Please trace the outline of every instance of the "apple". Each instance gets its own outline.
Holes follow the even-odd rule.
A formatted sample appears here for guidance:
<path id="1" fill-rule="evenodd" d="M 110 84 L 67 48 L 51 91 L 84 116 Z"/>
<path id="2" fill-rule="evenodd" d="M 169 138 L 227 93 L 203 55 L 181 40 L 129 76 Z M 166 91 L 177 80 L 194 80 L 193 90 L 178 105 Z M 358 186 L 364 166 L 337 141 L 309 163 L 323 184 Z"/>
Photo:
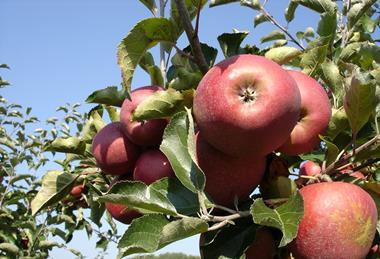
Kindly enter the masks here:
<path id="1" fill-rule="evenodd" d="M 268 229 L 264 227 L 261 227 L 257 229 L 254 242 L 253 243 L 246 251 L 245 253 L 246 257 L 246 259 L 253 259 L 257 258 L 264 259 L 271 259 L 275 258 L 276 252 L 276 246 L 275 241 L 272 234 L 269 229 Z"/>
<path id="2" fill-rule="evenodd" d="M 364 179 L 362 180 L 366 179 L 365 175 L 362 172 L 358 171 L 353 171 L 350 169 L 344 169 L 340 171 L 342 172 L 341 173 L 345 174 L 349 174 L 350 176 L 360 179 Z"/>
<path id="3" fill-rule="evenodd" d="M 339 182 L 323 182 L 309 185 L 300 189 L 304 202 L 304 216 L 299 225 L 298 233 L 296 239 L 291 243 L 290 248 L 295 258 L 365 258 L 371 247 L 376 232 L 377 218 L 377 209 L 374 201 L 369 194 L 359 187 L 351 183 Z"/>
<path id="4" fill-rule="evenodd" d="M 320 165 L 312 161 L 308 160 L 309 161 L 306 161 L 301 164 L 299 173 L 300 175 L 309 176 L 314 176 L 321 173 L 321 169 Z"/>
<path id="5" fill-rule="evenodd" d="M 139 155 L 140 151 L 138 146 L 133 143 L 122 133 L 121 126 L 121 122 L 112 122 L 100 130 L 95 136 L 93 140 L 92 147 L 92 152 L 95 158 L 98 165 L 105 173 L 113 175 L 120 175 L 125 174 L 133 170 L 136 161 Z"/>
<path id="6" fill-rule="evenodd" d="M 331 107 L 329 99 L 325 90 L 316 80 L 309 76 L 298 71 L 288 71 L 289 75 L 295 80 L 301 94 L 301 113 L 297 124 L 292 131 L 289 137 L 283 145 L 277 150 L 283 153 L 290 155 L 297 155 L 303 153 L 309 152 L 318 147 L 320 140 L 319 135 L 324 133 L 327 129 L 331 116 Z"/>
<path id="7" fill-rule="evenodd" d="M 77 185 L 73 187 L 70 192 L 70 195 L 76 198 L 81 197 L 82 193 L 86 192 L 85 191 L 85 186 L 81 185 Z"/>
<path id="8" fill-rule="evenodd" d="M 123 130 L 130 140 L 136 144 L 143 146 L 156 146 L 161 143 L 164 130 L 167 124 L 167 120 L 163 119 L 154 119 L 141 122 L 136 121 L 132 121 L 132 117 L 133 113 L 138 105 L 154 93 L 158 91 L 163 91 L 164 89 L 158 86 L 145 86 L 132 91 L 130 96 L 131 100 L 127 99 L 123 102 L 120 115 L 120 121 L 122 125 Z"/>
<path id="9" fill-rule="evenodd" d="M 141 216 L 141 215 L 138 211 L 128 208 L 128 206 L 127 205 L 108 202 L 106 202 L 105 205 L 106 210 L 108 211 L 113 218 L 122 223 L 126 224 L 130 224 L 132 221 L 134 219 Z M 117 177 L 111 182 L 110 187 L 110 188 L 115 184 L 121 181 L 126 180 L 133 180 L 131 175 L 128 174 L 121 177 Z"/>
<path id="10" fill-rule="evenodd" d="M 196 153 L 199 166 L 204 171 L 206 178 L 206 183 L 205 190 L 217 204 L 225 206 L 233 206 L 235 197 L 240 201 L 247 200 L 252 191 L 258 186 L 264 175 L 266 164 L 266 157 L 248 154 L 248 155 L 240 157 L 232 157 L 216 149 L 204 140 L 201 134 L 197 132 L 196 139 Z"/>
<path id="11" fill-rule="evenodd" d="M 141 154 L 135 165 L 133 176 L 134 180 L 138 180 L 143 182 L 148 185 L 164 177 L 171 177 L 175 176 L 174 172 L 167 158 L 160 150 L 156 149 L 151 149 Z"/>
<path id="12" fill-rule="evenodd" d="M 276 63 L 261 56 L 245 54 L 231 57 L 219 63 L 209 70 L 200 82 L 197 88 L 193 104 L 194 114 L 197 124 L 205 139 L 216 148 L 223 152 L 233 156 L 238 156 L 246 154 L 266 156 L 285 142 L 297 122 L 300 112 L 301 98 L 297 85 L 290 75 Z"/>

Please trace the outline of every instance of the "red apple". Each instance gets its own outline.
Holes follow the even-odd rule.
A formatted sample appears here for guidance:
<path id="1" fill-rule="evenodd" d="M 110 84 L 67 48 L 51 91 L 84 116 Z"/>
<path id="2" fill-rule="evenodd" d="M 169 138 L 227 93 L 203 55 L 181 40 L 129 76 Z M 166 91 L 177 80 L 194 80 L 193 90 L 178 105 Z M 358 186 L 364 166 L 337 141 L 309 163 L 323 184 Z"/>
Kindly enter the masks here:
<path id="1" fill-rule="evenodd" d="M 106 202 L 105 205 L 106 210 L 108 211 L 113 218 L 125 224 L 130 224 L 132 221 L 134 219 L 141 216 L 141 215 L 138 211 L 128 208 L 128 206 L 123 204 L 119 204 L 108 202 Z M 133 180 L 131 175 L 127 175 L 119 178 L 115 178 L 112 182 L 111 181 L 110 188 L 115 184 L 121 181 L 126 180 Z"/>
<path id="2" fill-rule="evenodd" d="M 158 86 L 146 86 L 133 90 L 131 93 L 131 100 L 127 99 L 123 102 L 120 115 L 120 121 L 122 125 L 123 130 L 130 140 L 135 143 L 141 146 L 156 146 L 161 143 L 164 130 L 167 124 L 167 120 L 163 119 L 157 119 L 149 120 L 141 122 L 136 121 L 132 121 L 132 115 L 137 106 L 147 98 L 157 91 L 163 91 L 164 89 Z"/>
<path id="3" fill-rule="evenodd" d="M 139 148 L 134 144 L 123 134 L 121 130 L 121 126 L 120 122 L 114 122 L 107 125 L 96 134 L 93 140 L 92 147 L 92 152 L 96 160 L 99 167 L 106 173 L 114 175 L 120 175 L 125 174 L 133 170 L 136 161 L 139 155 Z"/>
<path id="4" fill-rule="evenodd" d="M 86 192 L 85 191 L 85 186 L 81 185 L 77 185 L 73 187 L 70 192 L 70 195 L 77 198 L 80 197 L 81 197 L 82 193 Z"/>
<path id="5" fill-rule="evenodd" d="M 312 161 L 306 161 L 300 165 L 300 170 L 299 174 L 301 175 L 310 176 L 314 176 L 320 173 L 321 173 L 321 169 L 320 165 Z"/>
<path id="6" fill-rule="evenodd" d="M 198 163 L 200 167 L 204 172 L 206 177 L 206 185 L 205 190 L 217 204 L 227 206 L 233 206 L 235 195 L 240 202 L 248 199 L 250 194 L 258 185 L 262 179 L 265 171 L 266 163 L 266 156 L 248 155 L 241 157 L 233 157 L 223 153 L 213 147 L 205 141 L 199 133 L 196 136 L 196 148 Z"/>
<path id="7" fill-rule="evenodd" d="M 318 147 L 320 141 L 319 134 L 323 134 L 327 128 L 331 117 L 331 107 L 329 99 L 323 87 L 315 80 L 311 77 L 298 71 L 288 71 L 289 75 L 291 75 L 297 84 L 298 87 L 301 94 L 301 113 L 297 124 L 292 131 L 288 139 L 278 150 L 289 155 L 297 155 L 303 153 L 309 152 Z"/>
<path id="8" fill-rule="evenodd" d="M 246 257 L 246 259 L 272 259 L 275 257 L 276 253 L 276 246 L 275 241 L 272 234 L 269 229 L 262 227 L 261 227 L 257 229 L 255 239 L 253 243 L 248 249 L 245 253 Z"/>
<path id="9" fill-rule="evenodd" d="M 300 223 L 297 236 L 291 245 L 291 251 L 296 258 L 365 258 L 371 247 L 375 235 L 377 222 L 377 209 L 374 201 L 369 194 L 359 187 L 351 183 L 337 182 L 323 182 L 309 185 L 301 189 L 300 192 L 304 200 L 304 216 Z"/>
<path id="10" fill-rule="evenodd" d="M 133 175 L 134 180 L 138 180 L 143 182 L 148 185 L 164 177 L 171 177 L 175 176 L 174 172 L 168 160 L 164 154 L 160 150 L 156 149 L 150 149 L 152 150 L 145 151 L 139 158 L 136 163 Z"/>
<path id="11" fill-rule="evenodd" d="M 221 62 L 211 68 L 199 83 L 194 100 L 194 114 L 199 128 L 206 140 L 216 148 L 229 155 L 238 156 L 245 154 L 258 155 L 262 156 L 268 154 L 283 144 L 296 124 L 299 117 L 301 100 L 299 91 L 292 77 L 277 64 L 263 57 L 254 55 L 237 55 Z"/>
<path id="12" fill-rule="evenodd" d="M 346 174 L 348 174 L 353 177 L 360 179 L 364 179 L 366 178 L 364 174 L 362 172 L 358 171 L 353 171 L 349 169 L 348 169 L 341 170 L 341 173 Z"/>

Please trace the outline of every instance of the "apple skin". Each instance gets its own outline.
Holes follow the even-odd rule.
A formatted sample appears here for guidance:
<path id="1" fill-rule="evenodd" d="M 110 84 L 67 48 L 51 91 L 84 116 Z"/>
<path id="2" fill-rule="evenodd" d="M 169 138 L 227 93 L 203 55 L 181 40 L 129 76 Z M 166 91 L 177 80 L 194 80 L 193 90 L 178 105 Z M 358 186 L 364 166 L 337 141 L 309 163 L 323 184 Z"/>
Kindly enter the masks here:
<path id="1" fill-rule="evenodd" d="M 70 192 L 70 195 L 76 198 L 81 197 L 82 193 L 86 192 L 85 191 L 85 186 L 81 185 L 77 185 L 73 187 Z"/>
<path id="2" fill-rule="evenodd" d="M 345 174 L 349 174 L 351 176 L 356 178 L 365 180 L 366 178 L 364 174 L 362 172 L 358 171 L 353 171 L 349 169 L 343 169 L 345 170 L 341 170 L 341 173 Z"/>
<path id="3" fill-rule="evenodd" d="M 96 160 L 98 165 L 105 173 L 113 175 L 122 175 L 133 170 L 136 161 L 140 153 L 139 147 L 133 143 L 123 134 L 121 130 L 121 126 L 120 122 L 112 122 L 100 130 L 95 136 L 93 140 L 92 147 L 92 152 Z"/>
<path id="4" fill-rule="evenodd" d="M 296 124 L 299 117 L 301 100 L 298 88 L 291 76 L 277 64 L 263 57 L 254 55 L 238 55 L 220 62 L 208 71 L 199 84 L 195 96 L 193 106 L 196 122 L 205 139 L 216 148 L 225 153 L 234 156 L 240 156 L 248 153 L 254 155 L 267 155 L 285 142 Z"/>
<path id="5" fill-rule="evenodd" d="M 266 164 L 266 157 L 264 156 L 247 155 L 239 158 L 230 156 L 221 152 L 213 147 L 203 139 L 202 135 L 199 132 L 196 136 L 196 149 L 198 164 L 205 174 L 206 178 L 206 183 L 205 190 L 217 204 L 225 206 L 233 206 L 235 196 L 241 201 L 247 200 L 252 191 L 256 188 L 261 181 L 264 175 Z"/>
<path id="6" fill-rule="evenodd" d="M 296 155 L 309 152 L 316 148 L 320 144 L 319 134 L 324 134 L 327 129 L 332 113 L 329 99 L 325 90 L 316 80 L 309 76 L 298 71 L 288 71 L 289 75 L 295 80 L 301 94 L 301 113 L 299 121 L 292 131 L 288 139 L 278 150 L 279 151 L 285 154 L 292 155 Z"/>
<path id="7" fill-rule="evenodd" d="M 353 184 L 341 182 L 323 182 L 309 185 L 301 189 L 300 192 L 304 200 L 304 216 L 299 225 L 298 233 L 296 239 L 291 243 L 290 248 L 295 258 L 327 258 L 335 259 L 338 258 L 365 258 L 371 247 L 376 232 L 377 216 L 377 211 L 375 203 L 369 194 L 359 187 Z"/>
<path id="8" fill-rule="evenodd" d="M 133 219 L 140 217 L 142 214 L 141 215 L 138 211 L 131 209 L 129 209 L 127 205 L 108 202 L 106 202 L 105 205 L 106 210 L 108 211 L 113 218 L 120 222 L 125 224 L 129 224 L 131 223 Z M 126 175 L 121 176 L 123 177 L 117 177 L 111 182 L 110 187 L 110 188 L 115 184 L 124 180 L 133 180 L 131 173 Z"/>
<path id="9" fill-rule="evenodd" d="M 136 163 L 133 175 L 134 180 L 141 181 L 148 185 L 164 177 L 174 177 L 175 175 L 170 163 L 167 158 L 160 150 L 156 149 L 150 149 L 141 154 L 139 158 Z"/>
<path id="10" fill-rule="evenodd" d="M 320 165 L 312 161 L 308 160 L 301 164 L 300 169 L 300 170 L 299 174 L 301 175 L 310 176 L 314 176 L 320 173 L 322 169 L 321 169 Z"/>
<path id="11" fill-rule="evenodd" d="M 162 138 L 164 130 L 167 124 L 167 120 L 163 119 L 155 119 L 144 121 L 145 122 L 132 121 L 132 115 L 137 106 L 147 98 L 157 91 L 163 91 L 164 89 L 158 86 L 146 86 L 133 90 L 131 93 L 131 100 L 127 99 L 123 102 L 120 114 L 120 120 L 124 132 L 131 141 L 141 146 L 156 146 L 161 144 Z"/>
<path id="12" fill-rule="evenodd" d="M 261 227 L 257 229 L 255 239 L 253 243 L 247 250 L 245 253 L 246 255 L 246 259 L 272 259 L 275 257 L 276 253 L 276 246 L 275 241 L 272 234 L 271 234 L 270 230 L 264 227 Z"/>

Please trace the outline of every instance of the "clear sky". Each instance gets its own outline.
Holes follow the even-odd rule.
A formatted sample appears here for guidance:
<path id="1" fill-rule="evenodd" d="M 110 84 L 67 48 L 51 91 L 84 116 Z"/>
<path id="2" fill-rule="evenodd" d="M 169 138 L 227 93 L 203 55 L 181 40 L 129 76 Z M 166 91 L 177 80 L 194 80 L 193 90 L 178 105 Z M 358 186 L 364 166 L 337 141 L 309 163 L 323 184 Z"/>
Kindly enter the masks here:
<path id="1" fill-rule="evenodd" d="M 56 115 L 55 110 L 57 106 L 67 103 L 83 102 L 92 91 L 112 85 L 119 86 L 121 81 L 120 70 L 116 63 L 116 47 L 121 40 L 138 21 L 151 16 L 150 12 L 137 0 L 0 0 L 0 63 L 5 63 L 12 67 L 10 71 L 2 70 L 1 76 L 11 82 L 12 86 L 2 90 L 2 95 L 10 101 L 32 107 L 35 115 L 43 120 Z M 200 24 L 200 40 L 219 49 L 216 37 L 224 32 L 229 32 L 234 29 L 250 31 L 250 35 L 243 43 L 259 44 L 259 39 L 276 28 L 269 24 L 263 24 L 254 29 L 252 20 L 257 13 L 236 3 L 221 7 L 211 8 L 206 7 L 202 12 Z M 69 246 L 81 251 L 88 258 L 93 258 L 97 255 L 94 238 L 89 242 L 84 232 L 76 234 Z M 316 27 L 318 16 L 299 8 L 297 12 L 296 21 L 289 26 L 290 32 L 302 31 L 309 26 Z M 198 238 L 196 237 L 169 246 L 160 252 L 175 251 L 198 255 Z M 285 26 L 283 13 L 288 1 L 284 0 L 268 0 L 267 9 Z M 150 83 L 149 76 L 138 69 L 133 80 L 133 89 Z M 52 258 L 74 258 L 72 255 L 62 250 L 53 250 Z M 107 258 L 115 258 L 116 248 L 112 245 Z M 181 48 L 187 46 L 183 36 L 178 44 Z M 93 105 L 84 105 L 83 111 L 90 109 Z M 224 59 L 220 50 L 217 60 Z M 42 173 L 53 168 L 43 168 Z M 157 50 L 153 51 L 157 57 Z M 121 230 L 126 228 L 120 225 Z"/>

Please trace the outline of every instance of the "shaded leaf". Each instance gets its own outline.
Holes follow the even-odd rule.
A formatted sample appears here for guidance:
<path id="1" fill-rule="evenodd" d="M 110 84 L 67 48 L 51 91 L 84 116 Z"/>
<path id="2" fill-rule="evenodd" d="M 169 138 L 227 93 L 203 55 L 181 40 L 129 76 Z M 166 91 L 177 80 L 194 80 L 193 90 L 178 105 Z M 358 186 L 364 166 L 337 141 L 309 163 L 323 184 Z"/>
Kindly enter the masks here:
<path id="1" fill-rule="evenodd" d="M 95 103 L 108 105 L 121 107 L 122 104 L 127 95 L 123 90 L 119 91 L 116 86 L 112 86 L 104 89 L 98 90 L 94 92 L 90 95 L 87 97 L 86 102 L 91 103 Z"/>
<path id="2" fill-rule="evenodd" d="M 254 21 L 254 27 L 258 26 L 258 25 L 267 21 L 269 21 L 267 17 L 261 13 L 259 13 L 259 14 L 255 16 Z"/>
<path id="3" fill-rule="evenodd" d="M 223 53 L 226 58 L 240 53 L 240 46 L 243 40 L 247 37 L 248 33 L 247 31 L 236 31 L 232 33 L 224 33 L 218 36 L 218 38 L 217 38 Z"/>
<path id="4" fill-rule="evenodd" d="M 20 252 L 19 248 L 15 245 L 10 243 L 0 243 L 0 251 L 4 251 L 11 254 L 16 255 Z"/>
<path id="5" fill-rule="evenodd" d="M 330 60 L 325 60 L 321 65 L 322 70 L 323 72 L 324 78 L 329 88 L 333 90 L 334 93 L 338 92 L 343 90 L 343 79 L 340 73 L 338 66 Z"/>
<path id="6" fill-rule="evenodd" d="M 369 8 L 378 1 L 376 0 L 363 0 L 352 5 L 347 14 L 347 25 L 349 29 L 353 27 L 361 17 L 364 13 L 366 13 Z"/>
<path id="7" fill-rule="evenodd" d="M 342 106 L 341 108 L 332 110 L 332 116 L 329 122 L 328 128 L 326 134 L 330 140 L 334 140 L 341 132 L 347 129 L 348 129 L 349 125 L 348 118 Z"/>
<path id="8" fill-rule="evenodd" d="M 327 147 L 327 149 L 325 161 L 326 161 L 326 166 L 327 166 L 334 162 L 338 156 L 340 152 L 339 153 L 339 148 L 332 142 L 323 137 L 320 137 L 325 143 Z"/>

